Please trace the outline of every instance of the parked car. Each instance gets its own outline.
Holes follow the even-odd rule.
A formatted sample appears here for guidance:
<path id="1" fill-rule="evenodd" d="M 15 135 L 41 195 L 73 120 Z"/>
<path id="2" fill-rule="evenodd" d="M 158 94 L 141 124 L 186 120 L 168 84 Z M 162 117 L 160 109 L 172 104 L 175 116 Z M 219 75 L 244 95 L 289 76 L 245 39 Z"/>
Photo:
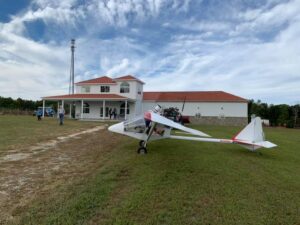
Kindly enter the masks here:
<path id="1" fill-rule="evenodd" d="M 55 112 L 52 107 L 45 107 L 44 110 L 44 116 L 53 117 L 54 117 L 55 113 Z M 42 114 L 43 108 L 44 107 L 38 107 L 38 109 L 34 111 L 33 116 L 37 116 L 39 112 L 40 113 Z"/>

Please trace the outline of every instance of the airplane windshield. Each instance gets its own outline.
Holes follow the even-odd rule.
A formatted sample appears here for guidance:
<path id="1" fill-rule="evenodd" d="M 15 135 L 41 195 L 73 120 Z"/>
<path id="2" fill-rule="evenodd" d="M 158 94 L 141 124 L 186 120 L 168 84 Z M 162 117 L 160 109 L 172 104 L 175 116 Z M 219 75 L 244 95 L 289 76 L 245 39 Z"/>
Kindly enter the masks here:
<path id="1" fill-rule="evenodd" d="M 134 119 L 130 120 L 124 122 L 124 129 L 125 131 L 129 131 L 139 133 L 144 133 L 146 128 L 145 119 L 144 121 L 144 116 L 141 116 Z"/>

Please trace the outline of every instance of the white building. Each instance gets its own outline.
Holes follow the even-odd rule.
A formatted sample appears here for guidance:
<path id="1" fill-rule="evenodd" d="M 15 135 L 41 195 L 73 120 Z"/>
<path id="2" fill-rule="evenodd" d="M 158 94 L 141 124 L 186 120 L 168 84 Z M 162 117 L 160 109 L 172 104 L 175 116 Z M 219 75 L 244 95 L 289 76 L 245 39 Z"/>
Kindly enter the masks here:
<path id="1" fill-rule="evenodd" d="M 43 106 L 46 100 L 58 101 L 58 104 L 66 104 L 75 103 L 75 118 L 80 119 L 110 119 L 110 111 L 116 113 L 116 118 L 121 120 L 133 118 L 135 116 L 139 115 L 145 111 L 153 108 L 157 103 L 164 107 L 176 107 L 181 111 L 183 115 L 190 117 L 191 122 L 195 123 L 239 125 L 247 124 L 247 109 L 248 101 L 240 97 L 221 91 L 207 91 L 185 92 L 143 92 L 143 88 L 144 82 L 130 75 L 113 79 L 106 76 L 100 77 L 95 79 L 87 80 L 76 83 L 76 93 L 71 95 L 66 95 L 43 97 Z"/>

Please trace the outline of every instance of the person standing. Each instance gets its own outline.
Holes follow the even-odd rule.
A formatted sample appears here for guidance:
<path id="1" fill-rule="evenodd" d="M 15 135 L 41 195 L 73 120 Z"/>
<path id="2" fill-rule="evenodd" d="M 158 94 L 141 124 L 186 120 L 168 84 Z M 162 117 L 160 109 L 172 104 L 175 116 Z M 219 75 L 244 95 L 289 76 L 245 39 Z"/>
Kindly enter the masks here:
<path id="1" fill-rule="evenodd" d="M 58 110 L 60 123 L 58 124 L 63 125 L 64 119 L 65 110 L 64 109 L 62 105 L 61 105 Z"/>
<path id="2" fill-rule="evenodd" d="M 38 121 L 40 121 L 42 116 L 42 110 L 37 110 L 37 113 L 36 111 Z"/>
<path id="3" fill-rule="evenodd" d="M 109 108 L 109 112 L 110 120 L 112 118 L 113 112 L 112 113 L 112 108 Z"/>

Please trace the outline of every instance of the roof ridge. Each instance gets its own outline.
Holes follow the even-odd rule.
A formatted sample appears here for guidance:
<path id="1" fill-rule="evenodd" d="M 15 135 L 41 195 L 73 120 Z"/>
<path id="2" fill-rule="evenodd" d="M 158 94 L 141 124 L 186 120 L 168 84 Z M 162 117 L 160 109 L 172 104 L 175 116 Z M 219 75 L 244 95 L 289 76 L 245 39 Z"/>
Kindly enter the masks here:
<path id="1" fill-rule="evenodd" d="M 104 79 L 111 81 L 111 83 L 115 83 L 115 81 L 110 77 L 106 75 L 103 76 L 91 79 L 81 81 L 76 83 L 77 84 L 82 84 L 91 82 L 99 80 Z"/>
<path id="2" fill-rule="evenodd" d="M 144 82 L 134 76 L 130 74 L 122 76 L 114 78 L 113 78 L 107 75 L 105 75 L 91 79 L 80 81 L 75 83 L 78 84 L 82 84 L 86 83 L 88 84 L 89 82 L 93 83 L 93 82 L 97 83 L 97 80 L 104 79 L 108 80 L 109 81 L 111 81 L 111 83 L 116 83 L 117 80 L 134 80 L 139 82 L 143 84 L 144 84 Z M 107 81 L 105 82 L 103 83 L 108 83 Z"/>
<path id="3" fill-rule="evenodd" d="M 116 80 L 135 80 L 143 84 L 145 83 L 136 77 L 130 74 L 127 75 L 124 75 L 113 79 Z"/>

